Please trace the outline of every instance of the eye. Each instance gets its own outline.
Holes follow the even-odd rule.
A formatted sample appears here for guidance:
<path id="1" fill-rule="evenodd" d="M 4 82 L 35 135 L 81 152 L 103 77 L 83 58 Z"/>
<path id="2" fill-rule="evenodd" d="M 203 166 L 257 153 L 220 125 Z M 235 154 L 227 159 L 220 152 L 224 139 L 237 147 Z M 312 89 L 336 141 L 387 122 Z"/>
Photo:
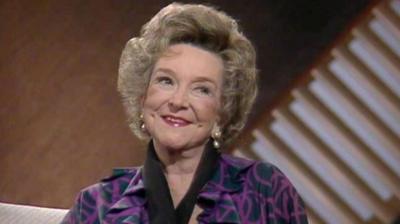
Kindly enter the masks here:
<path id="1" fill-rule="evenodd" d="M 213 94 L 212 95 L 212 91 L 209 87 L 205 86 L 199 86 L 195 88 L 195 92 L 200 95 L 205 96 L 212 96 Z"/>
<path id="2" fill-rule="evenodd" d="M 156 78 L 156 83 L 161 85 L 164 86 L 169 86 L 173 85 L 173 80 L 170 78 L 166 76 L 161 76 Z"/>

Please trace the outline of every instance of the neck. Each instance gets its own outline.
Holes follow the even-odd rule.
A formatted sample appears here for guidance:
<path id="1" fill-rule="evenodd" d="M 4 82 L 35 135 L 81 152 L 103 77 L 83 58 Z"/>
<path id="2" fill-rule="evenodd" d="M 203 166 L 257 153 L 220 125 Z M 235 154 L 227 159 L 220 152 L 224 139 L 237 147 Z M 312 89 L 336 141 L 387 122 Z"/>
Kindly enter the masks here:
<path id="1" fill-rule="evenodd" d="M 163 170 L 170 192 L 174 206 L 177 207 L 180 202 L 183 198 L 188 190 L 192 182 L 195 175 L 196 170 L 200 162 L 202 154 L 205 149 L 206 142 L 201 146 L 188 149 L 180 150 L 163 147 L 158 144 L 154 141 L 154 148 L 159 159 L 163 165 Z"/>
<path id="2" fill-rule="evenodd" d="M 220 154 L 210 144 L 210 142 L 205 143 L 202 147 L 180 151 L 175 150 L 173 151 L 161 148 L 153 140 L 149 146 L 143 172 L 143 179 L 145 187 L 148 192 L 148 207 L 150 223 L 188 223 L 194 208 L 197 202 L 197 198 L 202 189 L 212 177 L 217 169 Z M 187 173 L 186 177 L 192 176 L 189 178 L 182 178 Z M 196 161 L 194 164 L 190 164 L 191 161 Z M 178 173 L 174 175 L 169 173 Z"/>
<path id="3" fill-rule="evenodd" d="M 188 149 L 180 149 L 182 150 L 173 149 L 163 146 L 154 141 L 154 148 L 159 159 L 163 165 L 165 175 L 194 175 L 201 159 L 202 154 L 205 148 L 206 143 L 196 147 Z"/>

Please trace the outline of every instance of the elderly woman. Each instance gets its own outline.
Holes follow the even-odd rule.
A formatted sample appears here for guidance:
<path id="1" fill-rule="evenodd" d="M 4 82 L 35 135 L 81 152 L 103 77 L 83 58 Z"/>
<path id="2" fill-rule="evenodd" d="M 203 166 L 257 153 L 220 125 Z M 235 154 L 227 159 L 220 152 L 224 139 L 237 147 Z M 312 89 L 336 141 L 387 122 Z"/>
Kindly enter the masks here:
<path id="1" fill-rule="evenodd" d="M 137 136 L 148 140 L 147 157 L 143 167 L 117 170 L 114 175 L 81 191 L 74 205 L 62 223 L 255 223 L 307 223 L 303 202 L 287 178 L 275 167 L 269 164 L 241 159 L 222 154 L 218 151 L 227 146 L 243 127 L 257 92 L 256 83 L 255 52 L 250 42 L 238 29 L 237 23 L 229 16 L 212 8 L 200 5 L 185 5 L 174 3 L 164 8 L 142 28 L 141 35 L 130 40 L 123 51 L 120 63 L 118 87 L 126 107 L 131 129 Z"/>

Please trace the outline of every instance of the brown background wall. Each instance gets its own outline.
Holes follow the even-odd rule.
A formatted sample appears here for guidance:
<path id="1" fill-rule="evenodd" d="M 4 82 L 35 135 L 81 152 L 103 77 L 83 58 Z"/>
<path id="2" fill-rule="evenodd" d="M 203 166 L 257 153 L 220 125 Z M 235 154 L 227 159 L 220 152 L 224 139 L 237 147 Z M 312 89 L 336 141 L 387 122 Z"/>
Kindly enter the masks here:
<path id="1" fill-rule="evenodd" d="M 81 188 L 97 181 L 102 177 L 109 175 L 111 167 L 139 165 L 143 159 L 143 151 L 125 123 L 125 117 L 116 88 L 118 59 L 125 42 L 140 27 L 130 27 L 132 15 L 141 14 L 125 1 L 64 1 L 8 1 L 1 4 L 0 73 L 0 171 L 0 201 L 62 207 L 69 207 L 77 191 Z M 161 6 L 154 5 L 153 12 Z M 136 17 L 139 24 L 145 22 Z"/>
<path id="2" fill-rule="evenodd" d="M 0 79 L 0 201 L 59 207 L 69 207 L 79 189 L 95 182 L 110 174 L 111 167 L 140 165 L 144 157 L 143 144 L 132 135 L 126 124 L 124 112 L 116 88 L 118 61 L 121 50 L 128 39 L 138 34 L 140 27 L 163 6 L 171 1 L 84 0 L 37 1 L 21 0 L 0 1 Z M 368 4 L 368 0 L 317 1 L 311 4 L 306 1 L 252 1 L 243 8 L 243 1 L 222 0 L 214 3 L 238 19 L 258 50 L 261 88 L 255 111 L 260 113 L 280 91 L 286 88 L 294 77 L 306 68 L 345 26 L 350 19 Z M 255 122 L 255 112 L 251 120 Z"/>

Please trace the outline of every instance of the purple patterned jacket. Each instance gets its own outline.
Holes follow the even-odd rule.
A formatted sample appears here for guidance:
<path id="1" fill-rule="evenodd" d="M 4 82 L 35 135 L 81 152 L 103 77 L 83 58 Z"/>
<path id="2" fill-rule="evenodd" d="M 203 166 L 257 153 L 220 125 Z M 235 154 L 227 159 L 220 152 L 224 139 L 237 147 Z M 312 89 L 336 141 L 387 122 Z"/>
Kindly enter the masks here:
<path id="1" fill-rule="evenodd" d="M 240 223 L 247 224 L 307 223 L 306 213 L 303 201 L 285 175 L 273 165 L 266 163 L 251 161 L 222 154 L 220 158 L 217 172 L 198 194 L 197 205 L 203 209 L 202 213 L 197 217 L 198 223 Z M 149 222 L 146 206 L 146 200 L 141 168 L 133 168 L 129 169 L 117 169 L 111 177 L 104 179 L 99 183 L 82 190 L 79 194 L 76 202 L 64 219 L 62 223 L 102 223 L 107 224 L 122 223 L 126 224 L 141 223 L 145 224 Z"/>

